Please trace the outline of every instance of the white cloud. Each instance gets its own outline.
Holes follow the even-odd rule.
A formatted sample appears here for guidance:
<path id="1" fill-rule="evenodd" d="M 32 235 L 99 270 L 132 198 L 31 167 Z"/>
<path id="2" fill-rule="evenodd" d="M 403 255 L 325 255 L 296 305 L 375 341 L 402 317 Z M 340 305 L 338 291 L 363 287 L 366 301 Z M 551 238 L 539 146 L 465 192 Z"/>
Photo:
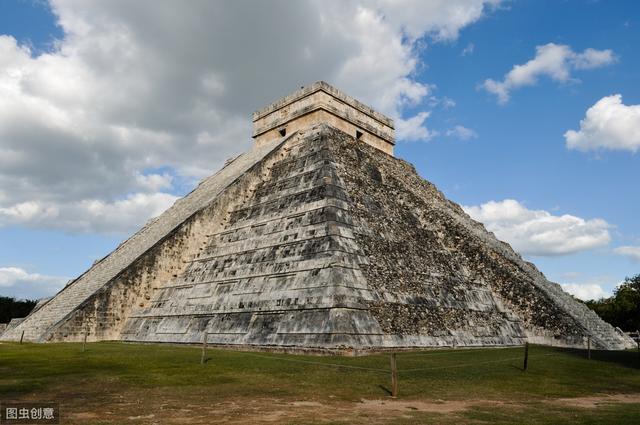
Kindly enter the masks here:
<path id="1" fill-rule="evenodd" d="M 640 262 L 640 246 L 622 246 L 615 249 L 614 250 L 615 253 L 621 255 L 626 256 L 635 261 L 636 261 Z"/>
<path id="2" fill-rule="evenodd" d="M 456 106 L 456 102 L 452 99 L 449 98 L 445 96 L 445 97 L 440 100 L 439 101 L 439 102 L 445 110 L 450 109 Z"/>
<path id="3" fill-rule="evenodd" d="M 146 221 L 159 215 L 176 201 L 178 197 L 165 193 L 137 193 L 112 202 L 107 202 L 96 199 L 88 199 L 62 204 L 32 201 L 17 204 L 9 208 L 0 208 L 0 225 L 15 224 L 34 227 L 57 228 L 75 232 L 98 233 L 129 233 L 144 225 Z"/>
<path id="4" fill-rule="evenodd" d="M 573 55 L 571 59 L 573 66 L 577 69 L 592 69 L 608 65 L 613 63 L 617 60 L 611 49 L 603 50 L 597 50 L 592 48 L 588 48 L 582 53 Z"/>
<path id="5" fill-rule="evenodd" d="M 597 68 L 614 63 L 616 58 L 612 50 L 597 50 L 589 48 L 581 53 L 574 52 L 569 46 L 552 43 L 536 47 L 536 56 L 524 64 L 516 65 L 507 73 L 502 81 L 490 79 L 485 80 L 481 87 L 497 96 L 499 103 L 503 104 L 509 101 L 511 91 L 521 87 L 535 85 L 540 77 L 546 76 L 557 82 L 566 82 L 571 80 L 571 71 Z"/>
<path id="6" fill-rule="evenodd" d="M 558 216 L 543 210 L 530 210 L 516 200 L 507 199 L 502 201 L 491 201 L 478 206 L 464 206 L 463 209 L 473 218 L 481 222 L 500 239 L 509 243 L 516 251 L 526 255 L 553 256 L 569 254 L 587 250 L 607 245 L 611 239 L 608 229 L 612 226 L 602 219 L 592 219 L 588 220 L 567 214 Z"/>
<path id="7" fill-rule="evenodd" d="M 421 0 L 375 0 L 371 2 L 362 2 L 363 5 L 376 4 L 387 20 L 393 25 L 402 29 L 403 33 L 413 39 L 419 38 L 426 34 L 437 40 L 453 40 L 457 38 L 461 29 L 481 18 L 486 8 L 492 9 L 498 6 L 503 0 L 431 0 L 427 1 Z"/>
<path id="8" fill-rule="evenodd" d="M 461 56 L 465 56 L 470 55 L 474 52 L 475 47 L 474 43 L 468 43 L 466 47 L 462 50 L 461 55 Z"/>
<path id="9" fill-rule="evenodd" d="M 151 192 L 156 192 L 165 189 L 170 189 L 172 186 L 173 177 L 167 173 L 161 174 L 148 174 L 146 175 L 139 173 L 135 177 L 138 188 L 145 189 Z"/>
<path id="10" fill-rule="evenodd" d="M 465 127 L 461 125 L 457 125 L 446 132 L 446 135 L 460 140 L 468 140 L 473 139 L 478 137 L 478 134 L 473 130 Z"/>
<path id="11" fill-rule="evenodd" d="M 560 284 L 563 290 L 576 297 L 584 301 L 592 300 L 596 300 L 608 297 L 612 295 L 603 289 L 601 285 L 594 283 L 587 283 L 583 284 L 573 283 L 568 283 L 564 284 Z"/>
<path id="12" fill-rule="evenodd" d="M 395 118 L 400 138 L 427 139 L 434 135 L 426 124 L 428 111 L 406 116 L 404 111 L 427 100 L 434 87 L 414 79 L 421 66 L 420 50 L 425 41 L 455 40 L 460 30 L 478 20 L 498 0 L 392 0 L 327 2 L 321 0 L 256 2 L 226 2 L 192 1 L 186 4 L 166 0 L 91 2 L 79 0 L 51 0 L 52 7 L 65 36 L 48 52 L 39 54 L 17 44 L 13 37 L 0 35 L 0 224 L 13 223 L 87 231 L 113 231 L 131 227 L 97 212 L 95 205 L 139 223 L 159 206 L 168 204 L 173 181 L 169 175 L 155 174 L 148 170 L 167 169 L 180 181 L 202 178 L 221 166 L 227 158 L 250 147 L 250 112 L 301 86 L 322 78 Z M 141 215 L 129 214 L 134 204 Z"/>
<path id="13" fill-rule="evenodd" d="M 430 130 L 424 125 L 426 120 L 430 116 L 430 112 L 421 112 L 409 119 L 400 121 L 401 122 L 396 123 L 396 129 L 397 137 L 407 141 L 421 140 L 426 141 L 432 139 L 438 133 Z"/>
<path id="14" fill-rule="evenodd" d="M 18 267 L 0 267 L 0 295 L 5 296 L 14 297 L 18 299 L 36 299 L 51 296 L 63 288 L 68 279 L 64 277 L 48 276 L 35 273 L 30 273 L 23 269 Z"/>
<path id="15" fill-rule="evenodd" d="M 602 149 L 617 150 L 627 150 L 635 153 L 640 147 L 640 105 L 624 105 L 620 93 L 602 98 L 587 110 L 585 118 L 580 123 L 579 131 L 569 130 L 564 135 L 568 149 L 574 149 L 585 151 Z"/>
<path id="16" fill-rule="evenodd" d="M 622 283 L 620 282 L 612 285 L 613 277 L 609 275 L 593 276 L 586 276 L 580 272 L 568 272 L 560 275 L 561 280 L 560 284 L 565 291 L 584 301 L 595 300 L 612 296 L 612 291 Z"/>

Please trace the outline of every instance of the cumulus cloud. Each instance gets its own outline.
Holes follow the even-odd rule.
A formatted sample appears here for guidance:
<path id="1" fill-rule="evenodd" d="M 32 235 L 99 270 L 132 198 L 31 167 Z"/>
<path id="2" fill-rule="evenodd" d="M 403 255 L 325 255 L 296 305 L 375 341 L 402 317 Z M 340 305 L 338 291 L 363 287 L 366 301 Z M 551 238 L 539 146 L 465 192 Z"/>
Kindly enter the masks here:
<path id="1" fill-rule="evenodd" d="M 561 285 L 564 291 L 584 301 L 593 300 L 597 300 L 603 298 L 609 297 L 611 294 L 603 289 L 601 285 L 594 283 L 586 283 L 582 284 L 576 283 L 566 283 Z"/>
<path id="2" fill-rule="evenodd" d="M 530 210 L 516 200 L 507 199 L 502 201 L 491 201 L 478 206 L 463 206 L 464 210 L 473 218 L 481 222 L 500 239 L 509 243 L 517 251 L 524 255 L 547 256 L 554 256 L 570 254 L 607 245 L 611 239 L 608 229 L 612 226 L 602 219 L 592 219 L 588 220 L 571 215 L 555 215 L 543 210 Z"/>
<path id="3" fill-rule="evenodd" d="M 588 109 L 585 117 L 580 123 L 579 131 L 570 130 L 564 134 L 567 148 L 584 151 L 604 149 L 613 150 L 624 150 L 636 153 L 640 147 L 640 105 L 626 105 L 622 103 L 622 97 L 619 93 L 601 99 Z"/>
<path id="4" fill-rule="evenodd" d="M 396 136 L 406 141 L 414 141 L 418 140 L 427 141 L 437 135 L 437 132 L 428 129 L 425 124 L 426 119 L 430 116 L 430 112 L 423 111 L 411 118 L 396 123 Z"/>
<path id="5" fill-rule="evenodd" d="M 561 283 L 560 284 L 564 291 L 584 301 L 595 300 L 612 296 L 612 289 L 618 287 L 622 282 L 612 285 L 613 278 L 609 275 L 597 276 L 586 276 L 581 272 L 567 272 L 560 275 Z"/>
<path id="6" fill-rule="evenodd" d="M 569 46 L 552 43 L 536 47 L 536 56 L 524 64 L 516 65 L 507 73 L 502 81 L 490 79 L 485 80 L 481 87 L 497 96 L 498 102 L 504 104 L 509 102 L 511 91 L 521 87 L 535 85 L 541 76 L 545 76 L 559 82 L 567 82 L 571 80 L 571 71 L 597 68 L 614 63 L 616 58 L 612 50 L 599 50 L 588 48 L 581 53 L 574 52 Z"/>
<path id="7" fill-rule="evenodd" d="M 640 262 L 640 246 L 622 246 L 615 249 L 614 250 L 615 253 L 621 255 L 625 256 L 635 261 Z"/>
<path id="8" fill-rule="evenodd" d="M 465 127 L 461 125 L 457 125 L 451 129 L 447 130 L 446 135 L 463 141 L 473 139 L 478 137 L 477 133 L 473 130 Z"/>
<path id="9" fill-rule="evenodd" d="M 154 174 L 149 170 L 168 169 L 180 181 L 200 179 L 221 166 L 226 159 L 250 147 L 251 112 L 298 87 L 323 78 L 395 118 L 400 139 L 428 139 L 434 134 L 427 126 L 428 111 L 406 116 L 407 107 L 419 106 L 428 99 L 433 87 L 415 79 L 422 44 L 455 39 L 461 29 L 481 18 L 498 0 L 362 1 L 327 2 L 318 0 L 257 2 L 240 1 L 228 2 L 192 1 L 185 4 L 166 0 L 90 2 L 78 0 L 51 0 L 51 7 L 65 36 L 48 52 L 38 53 L 7 35 L 0 35 L 0 225 L 8 223 L 97 231 L 121 230 L 128 227 L 95 212 L 98 207 L 138 222 L 156 213 L 157 206 L 170 204 L 174 180 L 167 174 Z M 75 223 L 82 216 L 94 222 Z M 128 215 L 135 203 L 137 213 Z"/>
<path id="10" fill-rule="evenodd" d="M 33 201 L 23 202 L 7 208 L 0 208 L 0 225 L 16 224 L 31 227 L 55 228 L 85 233 L 129 233 L 144 225 L 148 219 L 158 216 L 178 199 L 176 196 L 161 192 L 151 194 L 139 193 L 111 202 L 94 199 L 86 199 L 62 204 Z"/>
<path id="11" fill-rule="evenodd" d="M 503 0 L 431 0 L 427 1 L 421 0 L 375 0 L 371 2 L 361 2 L 365 5 L 376 4 L 387 20 L 393 25 L 402 29 L 403 33 L 413 39 L 421 38 L 425 34 L 436 40 L 449 41 L 457 38 L 461 29 L 482 17 L 484 11 L 488 8 L 492 9 L 498 6 Z"/>
<path id="12" fill-rule="evenodd" d="M 63 288 L 68 279 L 64 277 L 48 276 L 35 273 L 30 273 L 22 268 L 16 267 L 0 267 L 0 295 L 12 297 L 19 299 L 38 299 L 51 296 Z"/>

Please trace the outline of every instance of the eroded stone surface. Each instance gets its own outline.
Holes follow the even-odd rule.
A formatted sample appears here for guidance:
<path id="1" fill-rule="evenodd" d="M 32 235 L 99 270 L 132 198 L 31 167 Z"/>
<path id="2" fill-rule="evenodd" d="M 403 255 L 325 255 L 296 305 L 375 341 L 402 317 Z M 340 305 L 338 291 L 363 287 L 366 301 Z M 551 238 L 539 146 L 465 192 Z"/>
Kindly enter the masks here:
<path id="1" fill-rule="evenodd" d="M 547 281 L 541 273 L 441 194 L 434 186 L 419 177 L 412 166 L 331 127 L 322 125 L 302 131 L 261 156 L 169 231 L 141 253 L 120 263 L 122 268 L 85 299 L 72 299 L 67 314 L 57 321 L 50 318 L 45 332 L 25 327 L 36 340 L 78 340 L 87 332 L 90 340 L 115 339 L 138 341 L 199 343 L 205 336 L 210 344 L 321 350 L 374 350 L 394 347 L 477 346 L 513 345 L 529 341 L 559 345 L 583 346 L 588 336 L 597 348 L 623 348 L 633 344 L 553 283 Z M 63 291 L 18 326 L 32 323 L 67 291 Z M 95 287 L 99 284 L 80 278 L 71 285 Z M 191 204 L 190 194 L 181 202 Z"/>
<path id="2" fill-rule="evenodd" d="M 91 303 L 96 305 L 94 317 L 97 326 L 102 328 L 97 338 L 112 339 L 119 335 L 117 328 L 113 326 L 112 320 L 123 319 L 132 306 L 131 302 L 140 296 L 144 297 L 148 296 L 148 290 L 143 287 L 149 283 L 143 283 L 135 277 L 123 288 L 111 291 L 112 284 L 118 286 L 127 278 L 119 279 L 120 275 L 134 276 L 138 273 L 145 276 L 144 263 L 153 262 L 158 245 L 175 233 L 176 229 L 189 225 L 193 215 L 210 204 L 229 186 L 272 152 L 283 140 L 273 140 L 238 157 L 215 174 L 203 181 L 200 185 L 184 198 L 178 201 L 158 218 L 150 222 L 107 256 L 94 264 L 89 270 L 62 289 L 57 295 L 27 317 L 23 322 L 0 335 L 0 339 L 11 340 L 19 339 L 24 330 L 25 341 L 44 341 L 52 338 L 52 334 L 68 321 L 85 322 L 83 318 L 77 317 L 87 309 L 91 309 Z M 125 297 L 119 297 L 109 300 L 110 296 L 116 294 L 120 289 Z M 170 271 L 171 265 L 165 267 L 161 261 L 159 267 Z M 173 247 L 169 246 L 162 249 L 172 251 Z M 100 303 L 106 303 L 107 308 L 101 308 Z M 66 337 L 66 332 L 55 337 Z M 183 253 L 179 251 L 174 253 L 179 256 Z M 91 320 L 92 312 L 86 316 Z M 121 306 L 123 311 L 118 315 Z M 72 334 L 78 333 L 75 329 Z"/>
<path id="3" fill-rule="evenodd" d="M 437 335 L 456 344 L 465 345 L 476 339 L 485 345 L 494 342 L 500 344 L 517 343 L 525 340 L 560 345 L 583 345 L 586 338 L 591 337 L 601 348 L 629 347 L 628 339 L 601 320 L 591 310 L 562 291 L 558 285 L 547 281 L 537 269 L 514 252 L 509 245 L 499 241 L 479 223 L 475 222 L 457 205 L 447 200 L 433 185 L 419 177 L 410 164 L 379 153 L 366 145 L 349 143 L 350 138 L 330 131 L 331 148 L 340 162 L 339 173 L 343 178 L 352 201 L 351 212 L 357 228 L 356 239 L 370 261 L 361 267 L 370 288 L 377 290 L 382 298 L 370 304 L 372 312 L 387 333 L 398 335 Z"/>

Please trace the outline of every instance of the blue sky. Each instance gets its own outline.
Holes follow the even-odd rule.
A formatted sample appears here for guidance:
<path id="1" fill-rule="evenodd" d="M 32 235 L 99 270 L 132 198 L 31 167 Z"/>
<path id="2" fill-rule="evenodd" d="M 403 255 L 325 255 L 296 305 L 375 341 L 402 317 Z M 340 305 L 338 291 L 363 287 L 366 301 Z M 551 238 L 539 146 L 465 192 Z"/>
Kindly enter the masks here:
<path id="1" fill-rule="evenodd" d="M 422 176 L 436 184 L 451 199 L 464 205 L 477 205 L 491 200 L 516 199 L 533 209 L 588 218 L 602 218 L 612 225 L 610 245 L 565 256 L 530 256 L 536 265 L 550 278 L 559 282 L 596 282 L 609 291 L 626 276 L 640 273 L 640 262 L 612 253 L 615 246 L 639 245 L 640 171 L 638 155 L 628 151 L 579 152 L 566 149 L 563 133 L 577 128 L 587 109 L 604 96 L 619 93 L 626 104 L 640 104 L 640 56 L 637 45 L 640 38 L 640 4 L 632 1 L 600 2 L 572 1 L 519 1 L 466 28 L 455 43 L 434 44 L 424 52 L 431 66 L 420 74 L 423 79 L 436 82 L 439 92 L 457 101 L 454 109 L 433 113 L 432 127 L 444 128 L 449 121 L 462 123 L 477 132 L 478 138 L 466 142 L 435 139 L 427 144 L 409 143 L 400 145 L 397 154 L 414 162 Z M 542 77 L 537 85 L 516 90 L 509 103 L 500 106 L 487 92 L 475 89 L 485 78 L 500 78 L 515 64 L 522 64 L 533 58 L 536 46 L 551 42 L 566 44 L 578 52 L 587 48 L 612 49 L 619 60 L 612 65 L 599 69 L 576 72 L 574 76 L 580 82 L 560 83 Z M 462 56 L 461 51 L 470 44 L 474 45 L 473 54 Z"/>
<path id="2" fill-rule="evenodd" d="M 387 2 L 383 0 L 334 2 L 264 2 L 258 8 L 250 3 L 195 2 L 185 5 L 164 1 L 135 3 L 15 0 L 0 3 L 0 181 L 0 295 L 35 298 L 50 295 L 110 251 L 129 234 L 185 193 L 200 179 L 219 168 L 226 158 L 250 147 L 250 112 L 314 79 L 323 79 L 394 117 L 398 125 L 396 156 L 414 163 L 419 173 L 534 263 L 551 279 L 577 295 L 587 299 L 608 294 L 625 276 L 640 273 L 640 166 L 640 83 L 639 78 L 640 4 L 634 1 L 492 1 L 472 0 Z M 466 13 L 453 14 L 458 6 Z"/>

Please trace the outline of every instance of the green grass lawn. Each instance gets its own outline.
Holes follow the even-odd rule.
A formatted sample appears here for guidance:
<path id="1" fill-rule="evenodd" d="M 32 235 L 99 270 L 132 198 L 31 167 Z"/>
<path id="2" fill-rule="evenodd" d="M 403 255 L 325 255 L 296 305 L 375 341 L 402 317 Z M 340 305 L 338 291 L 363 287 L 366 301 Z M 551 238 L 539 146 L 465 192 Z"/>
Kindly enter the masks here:
<path id="1" fill-rule="evenodd" d="M 81 344 L 26 344 L 2 343 L 0 347 L 0 401 L 60 401 L 64 423 L 186 423 L 245 423 L 260 422 L 283 423 L 459 423 L 594 424 L 599 423 L 640 424 L 640 353 L 593 351 L 589 361 L 583 351 L 531 346 L 528 371 L 522 371 L 523 348 L 426 351 L 398 354 L 399 398 L 390 399 L 389 355 L 374 355 L 354 358 L 306 356 L 208 349 L 206 364 L 200 364 L 200 348 L 189 346 L 106 343 L 88 344 L 84 353 Z"/>

